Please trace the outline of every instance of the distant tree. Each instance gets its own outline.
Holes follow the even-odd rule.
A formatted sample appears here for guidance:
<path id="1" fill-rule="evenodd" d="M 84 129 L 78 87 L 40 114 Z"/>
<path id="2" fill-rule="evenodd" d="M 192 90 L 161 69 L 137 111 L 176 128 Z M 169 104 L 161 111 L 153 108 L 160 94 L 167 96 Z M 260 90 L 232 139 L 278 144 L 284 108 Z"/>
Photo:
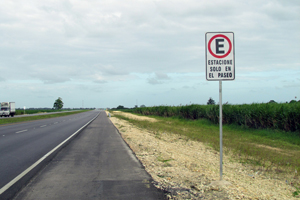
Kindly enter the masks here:
<path id="1" fill-rule="evenodd" d="M 63 104 L 64 104 L 61 97 L 60 97 L 56 100 L 55 101 L 53 107 L 53 108 L 58 110 L 63 108 Z"/>
<path id="2" fill-rule="evenodd" d="M 271 100 L 267 103 L 278 103 L 276 101 L 272 100 Z"/>
<path id="3" fill-rule="evenodd" d="M 296 103 L 298 101 L 294 100 L 292 100 L 288 103 Z"/>
<path id="4" fill-rule="evenodd" d="M 124 106 L 120 105 L 116 108 L 119 109 L 124 109 Z"/>
<path id="5" fill-rule="evenodd" d="M 142 105 L 140 106 L 141 108 L 146 107 L 145 105 Z"/>
<path id="6" fill-rule="evenodd" d="M 207 103 L 207 105 L 215 105 L 215 101 L 210 97 Z"/>

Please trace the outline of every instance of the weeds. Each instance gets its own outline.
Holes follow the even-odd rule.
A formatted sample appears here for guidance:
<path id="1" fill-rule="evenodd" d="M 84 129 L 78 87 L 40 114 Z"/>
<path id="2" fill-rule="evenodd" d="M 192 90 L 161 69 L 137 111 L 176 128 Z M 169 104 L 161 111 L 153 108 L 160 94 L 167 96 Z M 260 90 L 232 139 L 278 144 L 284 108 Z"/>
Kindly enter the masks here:
<path id="1" fill-rule="evenodd" d="M 159 161 L 165 164 L 162 166 L 166 167 L 170 167 L 172 165 L 168 162 L 174 160 L 172 159 L 165 159 L 160 155 L 157 157 L 158 161 Z"/>
<path id="2" fill-rule="evenodd" d="M 293 197 L 299 196 L 300 194 L 300 189 L 298 188 L 297 187 L 295 192 L 293 192 Z"/>

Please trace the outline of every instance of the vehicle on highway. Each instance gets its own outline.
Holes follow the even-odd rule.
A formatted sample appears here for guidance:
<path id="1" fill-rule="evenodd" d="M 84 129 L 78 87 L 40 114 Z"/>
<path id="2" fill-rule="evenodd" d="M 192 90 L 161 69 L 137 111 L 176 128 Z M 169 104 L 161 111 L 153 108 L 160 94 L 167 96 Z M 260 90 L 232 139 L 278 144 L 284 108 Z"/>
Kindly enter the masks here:
<path id="1" fill-rule="evenodd" d="M 9 117 L 9 116 L 14 117 L 16 111 L 15 108 L 15 102 L 1 102 L 1 107 L 0 114 L 1 118 L 2 116 Z"/>

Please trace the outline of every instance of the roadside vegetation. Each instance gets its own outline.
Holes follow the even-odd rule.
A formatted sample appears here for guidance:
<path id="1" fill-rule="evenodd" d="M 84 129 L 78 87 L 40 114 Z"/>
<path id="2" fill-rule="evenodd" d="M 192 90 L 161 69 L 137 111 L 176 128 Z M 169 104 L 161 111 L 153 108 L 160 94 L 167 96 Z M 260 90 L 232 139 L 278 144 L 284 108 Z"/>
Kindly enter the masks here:
<path id="1" fill-rule="evenodd" d="M 300 102 L 295 103 L 279 104 L 275 103 L 263 104 L 239 105 L 224 105 L 223 108 L 223 151 L 234 159 L 244 164 L 250 165 L 257 171 L 271 173 L 286 178 L 288 184 L 300 189 L 300 158 L 300 129 L 299 125 L 300 121 Z M 191 105 L 187 106 L 172 107 L 164 106 L 129 109 L 128 111 L 141 115 L 149 115 L 158 120 L 157 122 L 141 121 L 127 118 L 117 112 L 113 112 L 113 116 L 126 120 L 140 128 L 144 128 L 154 133 L 158 136 L 165 132 L 184 135 L 193 140 L 200 141 L 210 146 L 217 151 L 219 151 L 219 130 L 218 119 L 219 113 L 217 105 Z"/>
<path id="2" fill-rule="evenodd" d="M 223 104 L 223 124 L 233 124 L 248 128 L 263 129 L 269 128 L 274 129 L 278 129 L 286 131 L 298 132 L 299 137 L 300 125 L 300 102 L 294 101 L 289 102 L 291 103 L 264 103 L 258 104 L 258 103 L 238 105 Z M 158 106 L 152 107 L 136 108 L 129 111 L 140 114 L 145 115 L 153 115 L 165 117 L 181 117 L 185 119 L 206 119 L 210 121 L 215 124 L 219 122 L 219 105 L 189 105 L 185 106 Z"/>
<path id="3" fill-rule="evenodd" d="M 25 114 L 34 114 L 45 113 L 58 112 L 71 111 L 74 109 L 62 109 L 64 110 L 60 109 L 62 110 L 48 109 L 27 109 L 26 111 L 25 109 Z M 24 115 L 24 110 L 22 109 L 16 109 L 16 114 L 14 115 Z"/>
<path id="4" fill-rule="evenodd" d="M 56 99 L 53 106 L 54 109 L 58 110 L 62 109 L 64 104 L 61 97 L 58 97 L 57 101 Z"/>
<path id="5" fill-rule="evenodd" d="M 68 112 L 64 112 L 52 114 L 42 115 L 34 116 L 18 117 L 0 118 L 0 125 L 5 124 L 17 123 L 21 122 L 37 120 L 46 119 L 51 118 L 64 116 L 71 115 L 83 112 L 90 111 L 88 110 L 76 110 L 78 111 Z M 57 113 L 57 110 L 56 111 Z"/>

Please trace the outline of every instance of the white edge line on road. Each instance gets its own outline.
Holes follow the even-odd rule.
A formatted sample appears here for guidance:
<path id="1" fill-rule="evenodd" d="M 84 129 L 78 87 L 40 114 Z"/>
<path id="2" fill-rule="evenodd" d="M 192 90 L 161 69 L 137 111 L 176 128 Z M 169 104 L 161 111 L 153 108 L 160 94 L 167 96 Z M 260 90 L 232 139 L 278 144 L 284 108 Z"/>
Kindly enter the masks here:
<path id="1" fill-rule="evenodd" d="M 43 128 L 41 127 L 46 127 L 48 125 L 43 125 L 39 127 Z"/>
<path id="2" fill-rule="evenodd" d="M 18 181 L 34 168 L 44 160 L 50 155 L 54 152 L 69 140 L 84 128 L 94 120 L 98 116 L 100 112 L 93 118 L 93 119 L 88 122 L 74 133 L 61 143 L 49 152 L 46 154 L 41 158 L 29 167 L 16 177 L 0 189 L 0 195 L 2 194 L 14 184 Z"/>
<path id="3" fill-rule="evenodd" d="M 26 130 L 22 130 L 15 133 L 19 133 L 23 132 L 28 131 L 27 128 Z"/>

